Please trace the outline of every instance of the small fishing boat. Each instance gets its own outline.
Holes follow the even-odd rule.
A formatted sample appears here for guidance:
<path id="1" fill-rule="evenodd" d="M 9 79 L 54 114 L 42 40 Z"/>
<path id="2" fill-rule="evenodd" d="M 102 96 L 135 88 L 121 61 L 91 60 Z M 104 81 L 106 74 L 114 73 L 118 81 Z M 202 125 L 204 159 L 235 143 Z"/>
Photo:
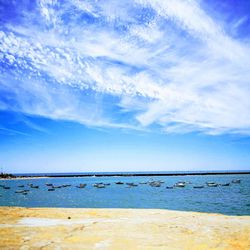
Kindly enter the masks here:
<path id="1" fill-rule="evenodd" d="M 50 183 L 46 183 L 46 186 L 52 186 L 54 185 Z"/>
<path id="2" fill-rule="evenodd" d="M 98 188 L 105 188 L 105 185 L 103 184 L 99 184 L 95 186 Z"/>
<path id="3" fill-rule="evenodd" d="M 179 182 L 177 183 L 173 186 L 178 187 L 184 188 L 186 185 L 186 183 L 185 182 Z"/>
<path id="4" fill-rule="evenodd" d="M 72 185 L 66 184 L 64 184 L 60 187 L 70 187 Z"/>
<path id="5" fill-rule="evenodd" d="M 115 184 L 120 185 L 125 184 L 123 182 L 119 181 L 117 182 L 115 182 Z"/>
<path id="6" fill-rule="evenodd" d="M 150 182 L 149 186 L 150 185 L 152 187 L 160 187 L 161 186 L 161 182 L 157 181 L 153 181 L 155 182 Z"/>
<path id="7" fill-rule="evenodd" d="M 98 187 L 100 185 L 104 185 L 104 183 L 102 182 L 98 183 L 95 183 L 91 185 L 94 187 Z"/>
<path id="8" fill-rule="evenodd" d="M 153 187 L 161 187 L 161 184 L 160 183 L 156 183 L 151 185 Z"/>
<path id="9" fill-rule="evenodd" d="M 210 187 L 218 187 L 218 184 L 216 183 L 207 183 L 207 186 Z"/>
<path id="10" fill-rule="evenodd" d="M 87 184 L 79 184 L 81 185 L 77 186 L 77 188 L 85 188 Z"/>
<path id="11" fill-rule="evenodd" d="M 36 185 L 34 187 L 34 185 L 30 185 L 31 188 L 35 188 L 38 189 L 40 187 Z"/>
<path id="12" fill-rule="evenodd" d="M 15 193 L 27 193 L 27 191 L 25 190 L 16 190 Z"/>
<path id="13" fill-rule="evenodd" d="M 173 189 L 173 186 L 166 186 L 166 189 Z"/>
<path id="14" fill-rule="evenodd" d="M 222 186 L 230 186 L 230 183 L 222 183 L 224 184 L 219 184 Z"/>
<path id="15" fill-rule="evenodd" d="M 141 182 L 138 184 L 148 184 L 148 182 Z"/>
<path id="16" fill-rule="evenodd" d="M 204 185 L 196 185 L 198 186 L 193 186 L 193 188 L 204 188 Z"/>
<path id="17" fill-rule="evenodd" d="M 206 182 L 207 185 L 212 184 L 217 184 L 214 182 Z"/>
<path id="18" fill-rule="evenodd" d="M 22 188 L 24 187 L 24 185 L 20 185 L 17 187 Z"/>
<path id="19" fill-rule="evenodd" d="M 241 183 L 241 180 L 239 179 L 235 179 L 237 180 L 232 180 L 232 183 L 237 184 Z"/>
<path id="20" fill-rule="evenodd" d="M 2 187 L 5 189 L 10 189 L 10 187 L 6 186 Z"/>
<path id="21" fill-rule="evenodd" d="M 133 183 L 126 183 L 128 186 L 132 187 L 139 186 L 137 184 Z"/>

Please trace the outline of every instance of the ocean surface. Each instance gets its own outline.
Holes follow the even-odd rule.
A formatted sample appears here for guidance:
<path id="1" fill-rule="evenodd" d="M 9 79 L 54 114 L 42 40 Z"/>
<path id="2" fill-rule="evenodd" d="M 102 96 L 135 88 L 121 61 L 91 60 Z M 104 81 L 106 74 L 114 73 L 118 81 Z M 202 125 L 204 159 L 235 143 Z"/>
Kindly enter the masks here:
<path id="1" fill-rule="evenodd" d="M 119 177 L 115 176 L 109 177 L 71 177 L 26 179 L 6 180 L 0 180 L 0 206 L 46 207 L 90 208 L 151 208 L 201 212 L 218 213 L 230 215 L 250 215 L 250 174 L 238 174 L 228 175 L 224 175 L 160 176 L 156 177 L 148 176 Z M 67 183 L 72 186 L 57 188 L 53 191 L 48 191 L 48 187 L 45 183 L 50 183 L 57 187 Z M 184 181 L 188 183 L 185 187 L 176 187 L 167 190 L 166 186 L 172 186 L 179 181 Z M 229 186 L 208 187 L 205 182 L 215 182 L 219 184 L 231 183 Z M 162 181 L 161 187 L 153 187 L 148 184 L 139 184 L 151 181 Z M 108 184 L 105 188 L 97 188 L 92 185 L 100 182 Z M 14 191 L 28 189 L 27 195 L 20 193 Z M 132 182 L 139 185 L 131 187 L 126 184 Z M 240 179 L 242 181 L 237 184 L 231 182 L 236 179 Z M 76 188 L 83 183 L 87 184 L 85 188 Z M 29 184 L 37 185 L 40 188 L 31 188 Z M 193 188 L 198 185 L 204 185 L 204 188 Z M 121 185 L 115 184 L 119 181 L 125 183 Z M 10 189 L 5 189 L 2 187 L 10 187 Z M 17 187 L 20 185 L 24 185 L 24 187 Z"/>

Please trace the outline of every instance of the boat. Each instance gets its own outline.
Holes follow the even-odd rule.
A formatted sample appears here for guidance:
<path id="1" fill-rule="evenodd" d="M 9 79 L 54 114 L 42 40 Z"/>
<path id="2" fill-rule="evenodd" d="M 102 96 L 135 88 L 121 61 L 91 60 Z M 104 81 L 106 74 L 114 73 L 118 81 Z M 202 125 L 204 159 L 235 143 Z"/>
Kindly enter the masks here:
<path id="1" fill-rule="evenodd" d="M 166 186 L 166 189 L 173 189 L 173 186 Z"/>
<path id="2" fill-rule="evenodd" d="M 72 185 L 68 184 L 63 184 L 62 187 L 70 187 Z"/>
<path id="3" fill-rule="evenodd" d="M 52 186 L 54 185 L 50 183 L 46 183 L 46 186 Z"/>
<path id="4" fill-rule="evenodd" d="M 204 188 L 204 185 L 195 185 L 197 186 L 193 186 L 193 188 Z"/>
<path id="5" fill-rule="evenodd" d="M 35 188 L 38 189 L 40 187 L 38 186 L 30 185 L 31 188 Z"/>
<path id="6" fill-rule="evenodd" d="M 119 181 L 117 182 L 115 182 L 115 184 L 120 185 L 125 184 L 123 182 Z"/>
<path id="7" fill-rule="evenodd" d="M 174 185 L 176 187 L 181 187 L 182 188 L 186 186 L 186 183 L 184 182 L 179 182 Z"/>
<path id="8" fill-rule="evenodd" d="M 104 183 L 102 182 L 98 183 L 95 183 L 91 185 L 94 187 L 98 187 L 100 185 L 104 185 Z"/>
<path id="9" fill-rule="evenodd" d="M 229 186 L 231 184 L 229 183 L 224 183 L 219 185 L 223 186 Z"/>
<path id="10" fill-rule="evenodd" d="M 131 183 L 126 183 L 128 186 L 133 187 L 131 186 L 135 187 L 133 186 L 139 186 L 137 184 Z"/>
<path id="11" fill-rule="evenodd" d="M 77 186 L 77 188 L 85 188 L 87 184 L 79 184 L 81 185 Z"/>
<path id="12" fill-rule="evenodd" d="M 206 182 L 207 185 L 212 184 L 217 184 L 214 182 Z"/>
<path id="13" fill-rule="evenodd" d="M 207 183 L 207 186 L 210 187 L 218 187 L 218 184 L 216 183 Z"/>
<path id="14" fill-rule="evenodd" d="M 151 185 L 153 187 L 161 187 L 161 184 L 160 183 L 156 183 Z"/>
<path id="15" fill-rule="evenodd" d="M 99 184 L 94 187 L 101 188 L 105 188 L 105 185 L 103 184 Z"/>
<path id="16" fill-rule="evenodd" d="M 27 190 L 16 190 L 15 193 L 27 193 Z"/>
<path id="17" fill-rule="evenodd" d="M 24 187 L 24 185 L 20 185 L 17 187 L 22 188 Z"/>
<path id="18" fill-rule="evenodd" d="M 6 186 L 2 187 L 5 189 L 10 189 L 10 187 Z"/>
<path id="19" fill-rule="evenodd" d="M 55 191 L 55 189 L 53 188 L 49 188 L 48 191 Z"/>
<path id="20" fill-rule="evenodd" d="M 239 179 L 235 179 L 237 180 L 232 180 L 232 183 L 237 184 L 241 183 L 241 180 Z"/>
<path id="21" fill-rule="evenodd" d="M 152 187 L 160 187 L 161 186 L 161 182 L 159 181 L 153 181 L 152 183 L 151 181 L 149 185 Z"/>

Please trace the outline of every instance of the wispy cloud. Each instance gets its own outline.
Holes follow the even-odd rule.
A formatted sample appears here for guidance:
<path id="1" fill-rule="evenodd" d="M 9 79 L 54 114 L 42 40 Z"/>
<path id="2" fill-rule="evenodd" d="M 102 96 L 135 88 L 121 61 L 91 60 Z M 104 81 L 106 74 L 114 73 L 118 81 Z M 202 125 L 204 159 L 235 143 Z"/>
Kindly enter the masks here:
<path id="1" fill-rule="evenodd" d="M 232 38 L 226 31 L 226 23 L 214 18 L 204 9 L 201 1 L 184 0 L 164 1 L 153 0 L 121 1 L 82 1 L 72 0 L 64 3 L 60 1 L 40 1 L 35 5 L 11 6 L 3 6 L 2 8 L 7 14 L 9 7 L 16 10 L 15 18 L 11 15 L 1 20 L 0 43 L 1 76 L 0 81 L 0 109 L 5 110 L 13 110 L 33 115 L 43 116 L 53 119 L 61 119 L 74 121 L 91 126 L 106 126 L 137 129 L 143 129 L 152 125 L 159 125 L 166 133 L 183 133 L 197 131 L 211 134 L 232 133 L 250 134 L 250 87 L 249 83 L 250 75 L 250 45 L 239 37 Z M 239 24 L 234 24 L 233 30 L 248 19 L 244 16 L 239 18 Z"/>

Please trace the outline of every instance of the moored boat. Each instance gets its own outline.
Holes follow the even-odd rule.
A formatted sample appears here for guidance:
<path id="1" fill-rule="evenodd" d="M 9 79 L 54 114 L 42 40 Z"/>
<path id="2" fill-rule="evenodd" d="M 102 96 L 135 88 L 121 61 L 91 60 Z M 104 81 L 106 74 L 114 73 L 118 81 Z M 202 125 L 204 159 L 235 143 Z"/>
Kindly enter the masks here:
<path id="1" fill-rule="evenodd" d="M 137 184 L 133 183 L 126 183 L 128 186 L 132 187 L 139 186 Z"/>
<path id="2" fill-rule="evenodd" d="M 125 184 L 123 182 L 119 181 L 117 182 L 115 182 L 115 184 L 120 185 Z"/>
<path id="3" fill-rule="evenodd" d="M 218 184 L 216 183 L 207 183 L 207 186 L 210 187 L 218 187 Z"/>
<path id="4" fill-rule="evenodd" d="M 27 190 L 16 190 L 15 193 L 27 193 Z"/>
<path id="5" fill-rule="evenodd" d="M 232 180 L 232 183 L 237 184 L 241 183 L 241 180 L 239 179 L 235 179 L 237 180 Z"/>
<path id="6" fill-rule="evenodd" d="M 179 187 L 183 188 L 187 185 L 186 184 L 185 182 L 178 182 L 173 186 L 175 187 Z"/>
<path id="7" fill-rule="evenodd" d="M 103 184 L 99 184 L 95 186 L 98 188 L 105 188 L 105 185 Z"/>
<path id="8" fill-rule="evenodd" d="M 161 186 L 161 182 L 159 181 L 153 181 L 152 183 L 151 181 L 149 185 L 152 187 L 160 187 Z"/>
<path id="9" fill-rule="evenodd" d="M 85 188 L 87 184 L 79 184 L 81 185 L 77 186 L 77 188 Z"/>
<path id="10" fill-rule="evenodd" d="M 223 186 L 229 186 L 231 184 L 229 183 L 224 183 L 219 185 Z"/>

